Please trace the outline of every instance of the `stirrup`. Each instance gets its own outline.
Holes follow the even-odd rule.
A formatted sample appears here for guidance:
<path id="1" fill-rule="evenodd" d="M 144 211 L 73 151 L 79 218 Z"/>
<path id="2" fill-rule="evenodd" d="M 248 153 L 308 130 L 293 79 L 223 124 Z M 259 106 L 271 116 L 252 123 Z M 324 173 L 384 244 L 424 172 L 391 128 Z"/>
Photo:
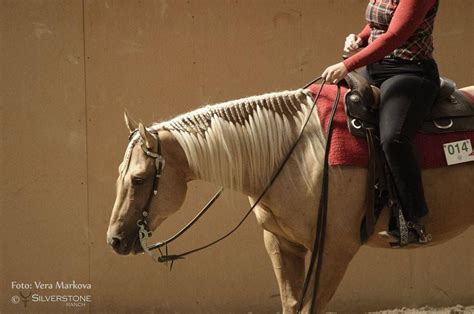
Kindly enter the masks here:
<path id="1" fill-rule="evenodd" d="M 418 237 L 418 242 L 424 244 L 432 241 L 432 235 L 426 232 L 424 225 L 421 223 L 417 223 L 410 221 L 407 222 L 407 227 L 411 230 L 415 231 Z"/>
<path id="2" fill-rule="evenodd" d="M 416 223 L 409 221 L 407 222 L 408 234 L 408 240 L 406 244 L 402 244 L 400 238 L 400 234 L 399 230 L 382 231 L 377 234 L 383 239 L 387 240 L 392 248 L 399 248 L 411 244 L 424 244 L 428 243 L 432 241 L 432 235 L 427 233 L 422 223 Z"/>

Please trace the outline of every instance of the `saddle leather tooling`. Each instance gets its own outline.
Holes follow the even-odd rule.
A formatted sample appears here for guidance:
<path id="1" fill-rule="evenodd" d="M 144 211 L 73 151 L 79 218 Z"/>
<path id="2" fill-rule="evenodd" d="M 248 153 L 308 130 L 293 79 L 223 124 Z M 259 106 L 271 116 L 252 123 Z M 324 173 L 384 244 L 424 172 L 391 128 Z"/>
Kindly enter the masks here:
<path id="1" fill-rule="evenodd" d="M 366 197 L 366 213 L 361 226 L 361 239 L 364 243 L 373 233 L 376 220 L 386 202 L 397 219 L 397 225 L 400 230 L 401 239 L 398 245 L 402 246 L 406 244 L 406 225 L 394 186 L 386 164 L 384 155 L 381 150 L 378 135 L 378 107 L 380 100 L 380 92 L 377 87 L 371 86 L 363 76 L 356 72 L 351 72 L 346 76 L 345 81 L 350 89 L 345 98 L 345 109 L 348 127 L 352 135 L 366 138 L 369 152 L 368 177 L 368 185 Z M 440 78 L 440 91 L 430 114 L 426 117 L 420 132 L 426 133 L 437 134 L 461 131 L 474 131 L 474 102 L 461 91 L 457 90 L 456 85 L 453 81 L 445 78 Z M 429 235 L 419 234 L 421 242 L 431 240 Z"/>

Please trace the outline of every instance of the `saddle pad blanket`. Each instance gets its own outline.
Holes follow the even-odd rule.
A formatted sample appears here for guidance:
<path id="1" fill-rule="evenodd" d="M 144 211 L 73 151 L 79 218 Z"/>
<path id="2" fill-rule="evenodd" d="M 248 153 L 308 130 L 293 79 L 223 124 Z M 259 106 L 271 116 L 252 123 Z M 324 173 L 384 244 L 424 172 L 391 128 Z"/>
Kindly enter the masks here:
<path id="1" fill-rule="evenodd" d="M 341 98 L 334 118 L 332 140 L 329 158 L 329 162 L 331 166 L 348 165 L 367 167 L 368 163 L 368 149 L 365 139 L 356 137 L 350 134 L 346 120 L 346 115 L 344 111 L 344 97 L 348 90 L 347 88 L 341 86 Z M 420 164 L 424 169 L 444 167 L 448 165 L 447 164 L 442 144 L 468 139 L 474 144 L 474 132 L 454 132 L 456 133 L 438 134 L 426 134 L 418 133 L 415 139 Z M 318 115 L 323 129 L 323 134 L 327 135 L 327 128 L 333 103 L 337 89 L 337 85 L 324 85 L 324 86 L 317 104 Z M 310 92 L 314 95 L 320 90 L 320 84 L 314 84 L 309 87 Z"/>

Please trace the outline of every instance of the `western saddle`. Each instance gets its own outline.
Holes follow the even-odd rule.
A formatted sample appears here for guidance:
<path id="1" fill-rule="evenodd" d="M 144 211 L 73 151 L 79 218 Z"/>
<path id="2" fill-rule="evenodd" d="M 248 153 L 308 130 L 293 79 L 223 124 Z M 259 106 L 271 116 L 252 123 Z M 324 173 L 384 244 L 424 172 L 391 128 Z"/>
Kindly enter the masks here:
<path id="1" fill-rule="evenodd" d="M 430 113 L 425 119 L 425 121 L 420 131 L 423 133 L 437 134 L 461 131 L 474 131 L 474 102 L 466 96 L 463 92 L 458 90 L 454 81 L 442 77 L 440 80 L 440 92 Z M 345 107 L 348 118 L 348 125 L 351 133 L 356 136 L 361 137 L 365 137 L 365 128 L 370 127 L 376 127 L 378 119 L 378 108 L 380 101 L 380 92 L 378 88 L 370 85 L 364 77 L 356 72 L 350 72 L 345 79 L 350 89 L 345 98 Z"/>
<path id="2" fill-rule="evenodd" d="M 390 223 L 392 227 L 396 226 L 400 233 L 400 243 L 390 244 L 395 247 L 403 246 L 408 243 L 407 223 L 404 218 L 403 211 L 400 205 L 389 170 L 385 161 L 385 157 L 381 149 L 378 134 L 378 111 L 380 100 L 380 92 L 378 88 L 370 85 L 364 77 L 356 72 L 351 72 L 346 76 L 345 81 L 350 90 L 345 97 L 345 109 L 348 127 L 352 135 L 359 137 L 365 137 L 367 141 L 369 154 L 368 175 L 368 185 L 366 197 L 366 213 L 361 225 L 361 241 L 365 242 L 373 234 L 376 221 L 382 209 L 387 205 L 391 211 L 391 218 Z M 461 131 L 474 131 L 474 101 L 461 91 L 456 88 L 456 83 L 449 79 L 440 78 L 440 92 L 430 114 L 426 117 L 420 132 L 432 134 L 437 134 Z M 408 226 L 417 231 L 421 242 L 427 242 L 431 241 L 431 236 L 426 234 L 421 230 L 416 230 L 416 226 Z"/>

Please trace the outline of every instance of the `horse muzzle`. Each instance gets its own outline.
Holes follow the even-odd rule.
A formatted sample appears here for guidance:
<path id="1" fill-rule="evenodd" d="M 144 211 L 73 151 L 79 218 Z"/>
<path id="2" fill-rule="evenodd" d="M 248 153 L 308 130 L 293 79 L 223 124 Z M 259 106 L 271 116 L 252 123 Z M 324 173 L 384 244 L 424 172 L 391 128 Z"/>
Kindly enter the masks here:
<path id="1" fill-rule="evenodd" d="M 127 255 L 131 253 L 136 254 L 143 252 L 143 249 L 141 248 L 139 238 L 137 232 L 135 237 L 124 237 L 118 234 L 108 233 L 107 238 L 107 242 L 113 249 L 117 254 L 123 255 Z"/>

